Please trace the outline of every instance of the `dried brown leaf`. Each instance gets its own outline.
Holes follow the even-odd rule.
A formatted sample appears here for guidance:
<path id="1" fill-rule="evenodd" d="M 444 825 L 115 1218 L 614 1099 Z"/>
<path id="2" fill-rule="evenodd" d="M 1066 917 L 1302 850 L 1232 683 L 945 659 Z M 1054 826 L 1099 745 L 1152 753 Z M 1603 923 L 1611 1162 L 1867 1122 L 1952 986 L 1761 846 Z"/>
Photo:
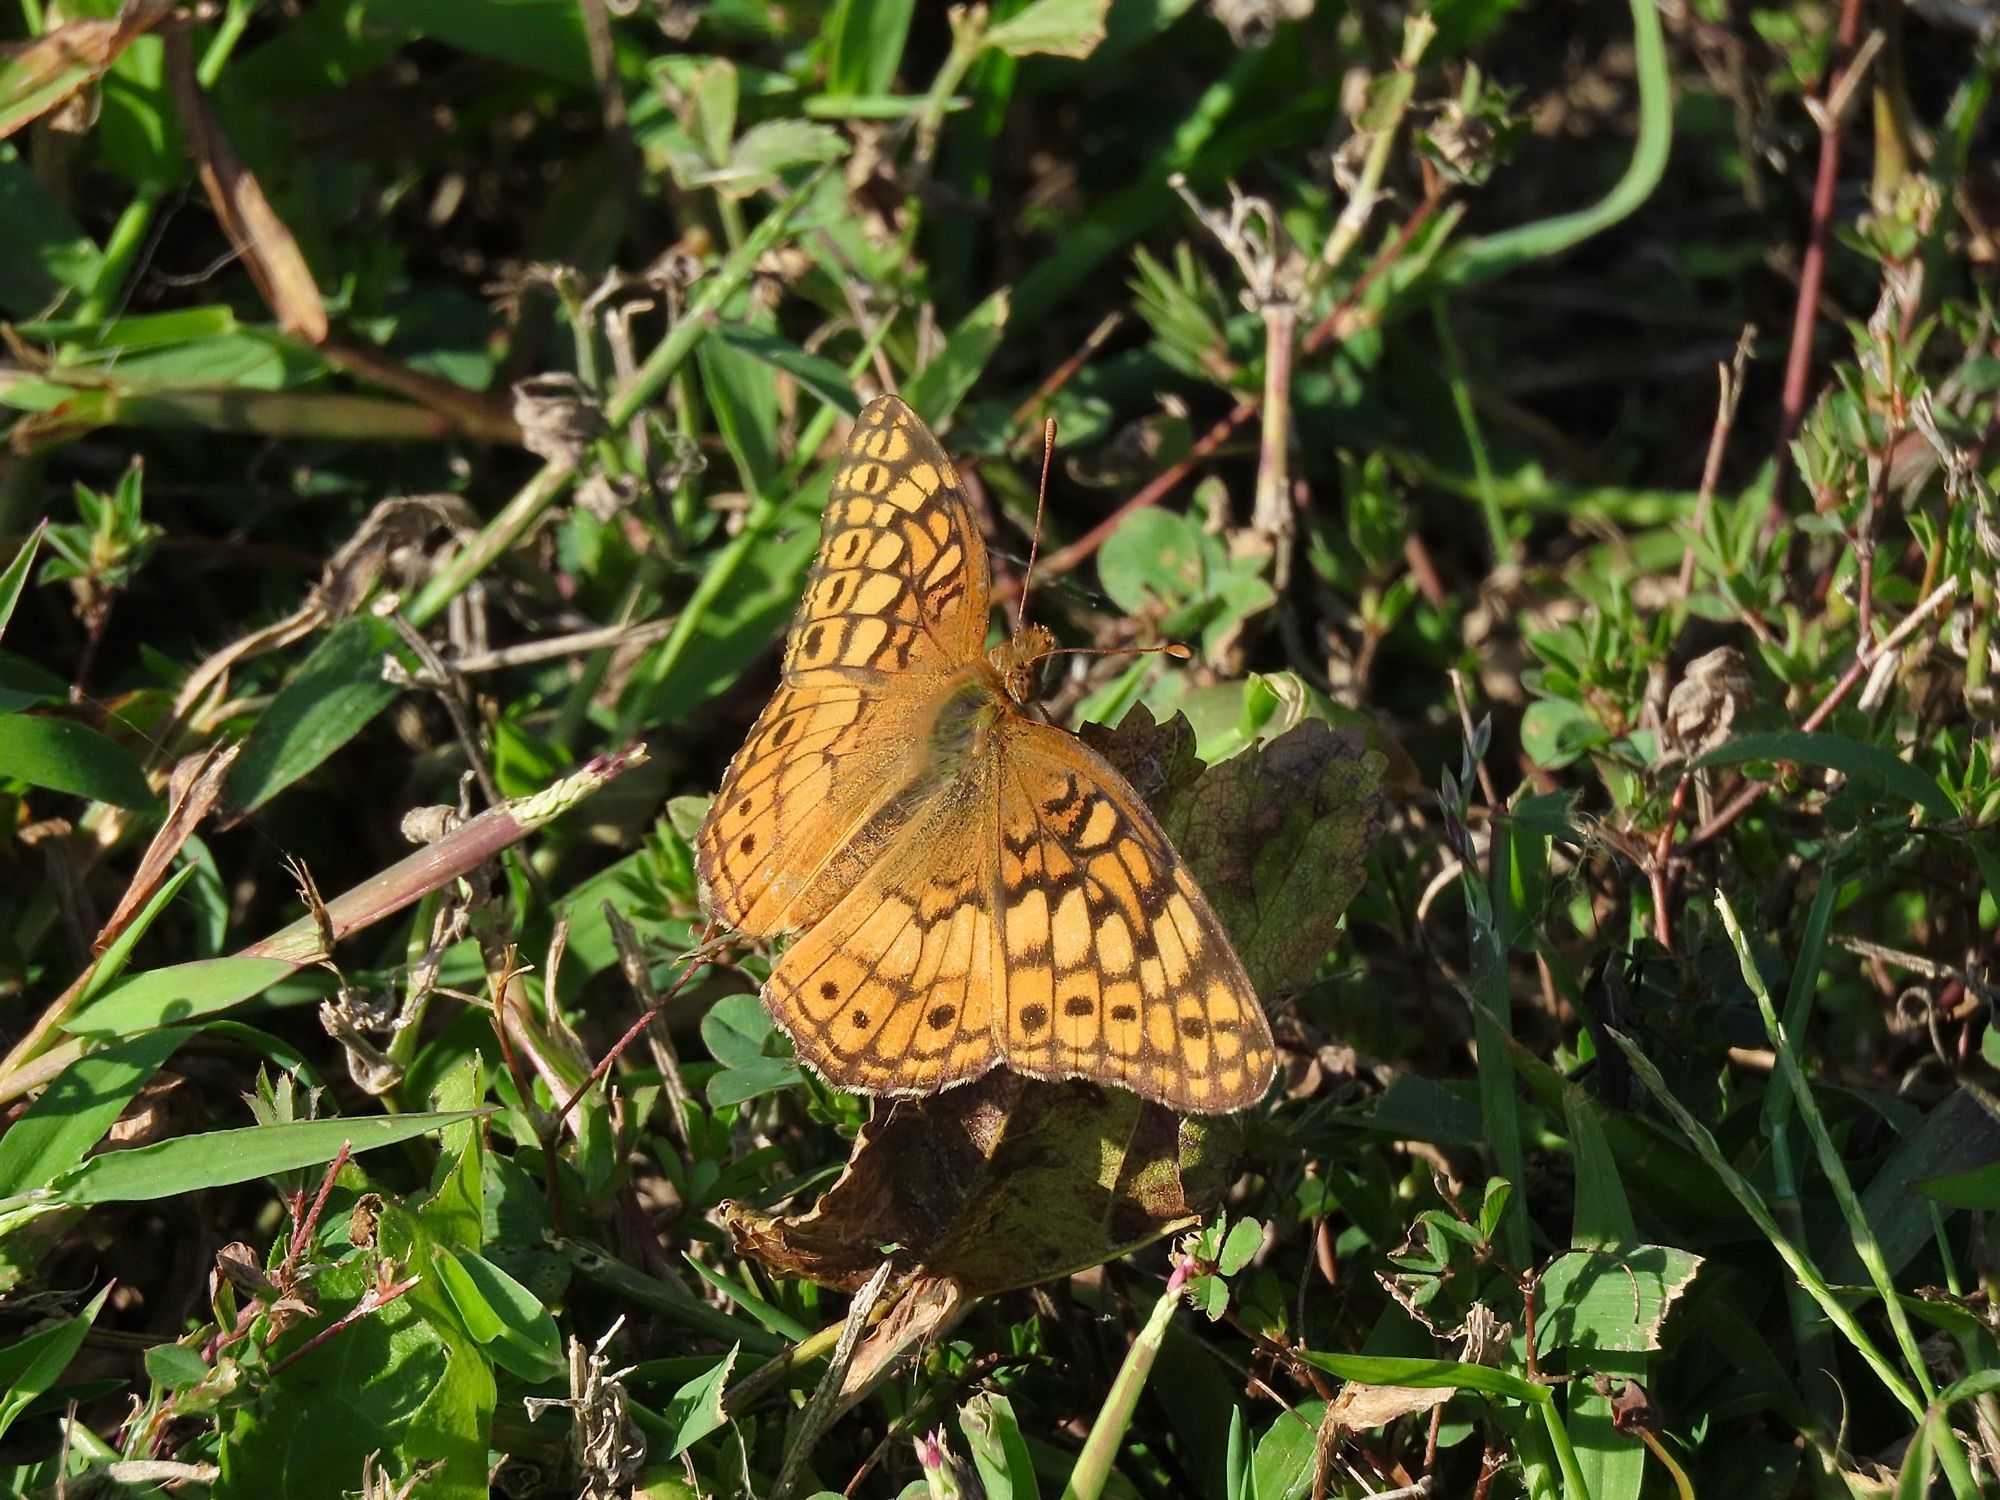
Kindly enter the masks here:
<path id="1" fill-rule="evenodd" d="M 192 53 L 185 31 L 175 29 L 166 35 L 166 63 L 177 109 L 200 179 L 226 234 L 283 330 L 317 346 L 327 338 L 330 325 L 317 285 L 298 243 L 270 205 L 254 175 L 243 165 L 197 79 Z"/>
<path id="2" fill-rule="evenodd" d="M 167 816 L 153 838 L 118 905 L 92 942 L 93 953 L 102 954 L 130 923 L 158 889 L 184 845 L 221 797 L 227 773 L 241 747 L 215 745 L 177 764 L 170 779 L 170 804 Z"/>
<path id="3" fill-rule="evenodd" d="M 741 1249 L 777 1270 L 848 1291 L 864 1282 L 887 1252 L 900 1266 L 950 1280 L 972 1295 L 1039 1283 L 1101 1263 L 1191 1223 L 1213 1205 L 1225 1186 L 1237 1131 L 1226 1118 L 1183 1119 L 1132 1094 L 1083 1083 L 1041 1084 L 998 1069 L 973 1083 L 927 1099 L 895 1101 L 865 1126 L 842 1176 L 806 1215 L 774 1216 L 728 1204 L 722 1215 Z"/>
<path id="4" fill-rule="evenodd" d="M 100 78 L 132 42 L 154 28 L 172 12 L 175 0 L 128 0 L 115 18 L 78 20 L 61 25 L 24 44 L 0 48 L 0 140 L 57 109 Z"/>

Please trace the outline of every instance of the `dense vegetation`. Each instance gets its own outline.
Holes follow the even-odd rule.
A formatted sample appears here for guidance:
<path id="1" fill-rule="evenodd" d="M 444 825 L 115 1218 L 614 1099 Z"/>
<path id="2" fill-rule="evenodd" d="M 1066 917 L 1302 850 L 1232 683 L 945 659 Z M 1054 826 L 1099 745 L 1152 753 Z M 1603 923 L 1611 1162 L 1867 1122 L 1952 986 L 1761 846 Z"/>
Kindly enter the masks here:
<path id="1" fill-rule="evenodd" d="M 1994 715 L 1996 43 L 1988 9 L 1936 0 L 1328 3 L 1288 0 L 327 0 L 16 0 L 0 17 L 0 724 L 0 1108 L 0 1492 L 40 1495 L 1102 1495 L 1971 1496 L 2000 1484 L 1993 1215 L 2000 1202 Z M 1059 427 L 1030 612 L 1069 645 L 1192 651 L 1058 657 L 1048 707 L 1133 774 L 1236 938 L 1281 1045 L 1278 1085 L 1244 1116 L 1180 1120 L 1123 1092 L 1005 1077 L 875 1111 L 802 1069 L 755 995 L 771 951 L 706 933 L 689 842 L 730 754 L 769 694 L 848 420 L 876 392 L 902 393 L 955 456 L 1011 600 L 1030 551 L 1045 417 Z"/>

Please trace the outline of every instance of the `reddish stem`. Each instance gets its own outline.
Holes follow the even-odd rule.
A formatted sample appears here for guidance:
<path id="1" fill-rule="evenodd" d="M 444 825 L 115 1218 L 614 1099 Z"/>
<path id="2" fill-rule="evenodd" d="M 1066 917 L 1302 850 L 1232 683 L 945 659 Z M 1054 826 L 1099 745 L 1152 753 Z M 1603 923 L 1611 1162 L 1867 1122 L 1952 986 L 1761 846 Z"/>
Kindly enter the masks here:
<path id="1" fill-rule="evenodd" d="M 1820 151 L 1807 240 L 1802 257 L 1800 279 L 1781 400 L 1772 487 L 1766 523 L 1767 534 L 1774 529 L 1781 514 L 1790 471 L 1790 444 L 1805 411 L 1812 342 L 1824 279 L 1826 249 L 1833 217 L 1841 153 L 1840 121 L 1822 113 Z M 1844 56 L 1853 50 L 1859 30 L 1861 0 L 1842 0 L 1836 35 L 1836 51 Z M 1844 73 L 1830 66 L 1815 95 L 1823 109 L 1839 91 Z"/>

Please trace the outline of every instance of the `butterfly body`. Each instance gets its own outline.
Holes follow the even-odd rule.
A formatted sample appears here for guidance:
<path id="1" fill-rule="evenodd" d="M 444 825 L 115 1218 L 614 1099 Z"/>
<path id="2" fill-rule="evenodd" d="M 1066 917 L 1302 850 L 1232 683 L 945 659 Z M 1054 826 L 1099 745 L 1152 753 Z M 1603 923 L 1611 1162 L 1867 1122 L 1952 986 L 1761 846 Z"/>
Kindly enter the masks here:
<path id="1" fill-rule="evenodd" d="M 836 1086 L 879 1095 L 927 1094 L 1003 1065 L 1039 1079 L 1084 1078 L 1131 1089 L 1177 1109 L 1212 1112 L 1242 1108 L 1263 1095 L 1275 1064 L 1268 1024 L 1225 934 L 1143 801 L 1107 762 L 1044 717 L 1034 702 L 1035 677 L 1054 640 L 1034 625 L 986 651 L 991 589 L 986 552 L 943 451 L 905 404 L 886 396 L 864 408 L 832 487 L 818 554 L 787 641 L 781 685 L 731 764 L 697 843 L 698 869 L 710 912 L 749 936 L 800 934 L 775 965 L 763 997 L 806 1061 Z"/>

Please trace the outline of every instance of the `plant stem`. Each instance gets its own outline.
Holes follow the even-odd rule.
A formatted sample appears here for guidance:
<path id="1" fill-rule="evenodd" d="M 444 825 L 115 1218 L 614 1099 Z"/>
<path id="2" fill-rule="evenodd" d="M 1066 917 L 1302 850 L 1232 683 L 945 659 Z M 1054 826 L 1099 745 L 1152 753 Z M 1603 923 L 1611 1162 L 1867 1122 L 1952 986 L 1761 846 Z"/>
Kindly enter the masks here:
<path id="1" fill-rule="evenodd" d="M 1178 1263 L 1165 1289 L 1128 1352 L 1070 1474 L 1063 1493 L 1063 1500 L 1097 1500 L 1104 1490 L 1173 1315 L 1181 1300 L 1187 1269 Z"/>
<path id="2" fill-rule="evenodd" d="M 1819 119 L 1820 149 L 1807 241 L 1801 262 L 1799 286 L 1786 365 L 1766 528 L 1776 525 L 1790 476 L 1790 444 L 1805 410 L 1813 338 L 1824 279 L 1826 248 L 1833 218 L 1841 152 L 1840 120 L 1823 111 Z M 1861 0 L 1842 0 L 1834 46 L 1844 55 L 1854 47 L 1859 27 Z M 1844 80 L 1840 71 L 1831 68 L 1816 95 L 1822 107 L 1838 90 Z"/>
<path id="3" fill-rule="evenodd" d="M 1439 285 L 1461 288 L 1486 280 L 1529 262 L 1558 254 L 1623 220 L 1645 202 L 1664 175 L 1672 139 L 1672 93 L 1661 23 L 1655 0 L 1629 0 L 1634 29 L 1635 65 L 1639 90 L 1638 133 L 1633 156 L 1618 183 L 1594 206 L 1464 243 L 1438 270 Z"/>
<path id="4" fill-rule="evenodd" d="M 1883 1302 L 1885 1314 L 1908 1369 L 1927 1406 L 1935 1402 L 1938 1395 L 1879 1243 L 1815 1100 L 1728 898 L 1719 889 L 1714 900 L 1736 953 L 1741 971 L 1754 997 L 1800 1115 L 1814 1144 L 1819 1162 L 1851 1234 L 1854 1248 Z M 1940 1424 L 1939 1455 L 1955 1494 L 1969 1497 L 1977 1493 L 1966 1456 L 1948 1422 Z"/>

